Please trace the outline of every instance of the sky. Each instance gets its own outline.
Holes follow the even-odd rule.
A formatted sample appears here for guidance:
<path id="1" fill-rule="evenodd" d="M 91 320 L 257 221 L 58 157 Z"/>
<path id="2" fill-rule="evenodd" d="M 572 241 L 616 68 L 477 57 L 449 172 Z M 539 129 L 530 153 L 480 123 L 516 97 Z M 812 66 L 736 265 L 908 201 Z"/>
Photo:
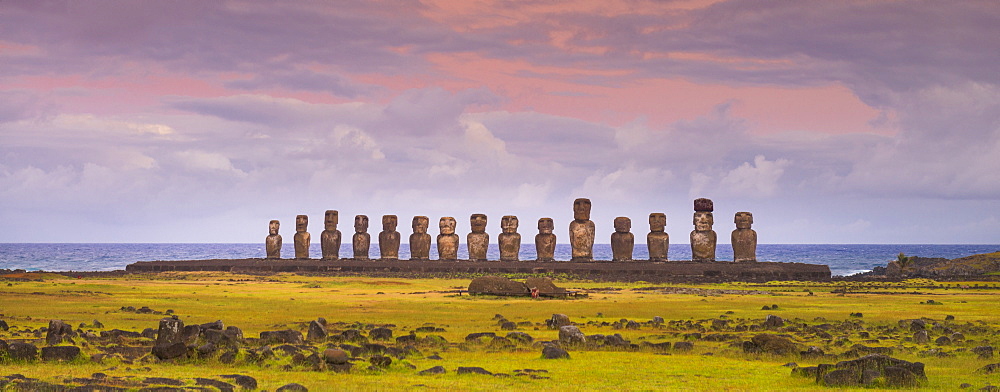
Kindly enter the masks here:
<path id="1" fill-rule="evenodd" d="M 566 242 L 574 198 L 591 198 L 598 243 L 609 243 L 615 216 L 630 216 L 637 243 L 644 243 L 649 212 L 665 212 L 672 243 L 688 243 L 695 197 L 713 198 L 720 243 L 727 243 L 735 211 L 751 211 L 760 243 L 999 244 L 1000 233 L 1000 3 L 993 1 L 536 1 L 470 0 L 294 2 L 181 0 L 165 2 L 1 0 L 0 5 L 0 237 L 0 242 L 263 242 L 270 219 L 282 221 L 281 235 L 291 238 L 297 213 L 311 216 L 310 231 L 317 242 L 325 209 L 339 210 L 342 233 L 351 234 L 355 214 L 369 215 L 372 235 L 380 231 L 380 215 L 398 214 L 404 236 L 414 215 L 430 216 L 433 235 L 440 216 L 456 216 L 460 236 L 469 232 L 469 215 L 487 213 L 490 233 L 499 233 L 502 215 L 518 215 L 523 242 L 532 243 L 539 217 L 553 217 L 560 244 Z"/>

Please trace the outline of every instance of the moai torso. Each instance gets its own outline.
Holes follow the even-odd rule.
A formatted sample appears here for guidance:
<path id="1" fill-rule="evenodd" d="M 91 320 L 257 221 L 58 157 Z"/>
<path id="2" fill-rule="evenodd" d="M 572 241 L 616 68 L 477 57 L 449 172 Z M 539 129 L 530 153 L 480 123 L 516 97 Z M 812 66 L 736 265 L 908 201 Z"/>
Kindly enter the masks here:
<path id="1" fill-rule="evenodd" d="M 574 221 L 571 222 L 569 228 L 570 242 L 572 249 L 572 257 L 574 261 L 589 261 L 593 259 L 593 247 L 595 236 L 595 224 L 590 220 L 591 204 L 590 199 L 580 198 L 575 200 L 574 205 Z"/>
<path id="2" fill-rule="evenodd" d="M 352 238 L 353 251 L 354 259 L 359 260 L 369 260 L 370 242 L 370 236 L 367 232 L 369 225 L 369 218 L 365 215 L 357 215 L 355 218 L 355 233 Z"/>
<path id="3" fill-rule="evenodd" d="M 280 256 L 282 244 L 282 237 L 278 234 L 279 232 L 280 224 L 278 220 L 271 220 L 269 223 L 269 235 L 265 238 L 266 258 L 273 259 L 280 259 Z"/>
<path id="4" fill-rule="evenodd" d="M 669 235 L 665 232 L 666 216 L 662 213 L 651 213 L 649 217 L 650 232 L 647 236 L 647 244 L 650 261 L 666 261 L 668 257 L 669 245 Z"/>
<path id="5" fill-rule="evenodd" d="M 615 233 L 612 234 L 611 239 L 612 250 L 613 256 L 612 261 L 620 262 L 632 260 L 634 245 L 634 235 L 630 232 L 631 222 L 629 218 L 625 217 L 617 217 L 614 221 Z"/>
<path id="6" fill-rule="evenodd" d="M 341 233 L 337 228 L 339 221 L 339 213 L 335 210 L 327 210 L 325 213 L 324 226 L 324 230 L 321 234 L 321 244 L 322 258 L 328 260 L 335 260 L 339 259 L 339 252 L 341 245 Z"/>
<path id="7" fill-rule="evenodd" d="M 413 218 L 412 225 L 413 232 L 409 238 L 411 260 L 428 260 L 429 258 L 431 240 L 430 236 L 427 232 L 429 221 L 428 217 L 424 216 L 416 216 Z"/>
<path id="8" fill-rule="evenodd" d="M 395 215 L 383 215 L 382 220 L 383 229 L 379 234 L 379 238 L 380 258 L 387 260 L 395 260 L 399 258 L 400 233 L 396 231 L 398 220 Z"/>
<path id="9" fill-rule="evenodd" d="M 442 217 L 439 222 L 439 229 L 440 233 L 437 237 L 438 260 L 458 260 L 459 235 L 455 234 L 456 222 L 455 218 L 451 217 Z"/>
<path id="10" fill-rule="evenodd" d="M 471 233 L 467 235 L 467 246 L 469 254 L 470 261 L 486 261 L 489 241 L 489 234 L 485 232 L 487 224 L 487 216 L 484 214 L 472 214 L 470 218 L 471 229 Z"/>
<path id="11" fill-rule="evenodd" d="M 518 261 L 521 239 L 520 234 L 516 232 L 518 225 L 518 220 L 516 216 L 504 216 L 501 221 L 502 231 L 499 237 L 500 261 Z"/>
<path id="12" fill-rule="evenodd" d="M 294 237 L 295 258 L 305 259 L 309 258 L 309 252 L 311 237 L 307 231 L 308 221 L 308 217 L 305 215 L 297 215 L 296 220 L 296 233 Z"/>
<path id="13" fill-rule="evenodd" d="M 554 261 L 554 254 L 556 242 L 556 237 L 553 233 L 554 225 L 552 218 L 540 218 L 538 222 L 538 228 L 539 232 L 535 237 L 535 243 L 537 255 L 536 258 L 539 261 Z"/>
<path id="14" fill-rule="evenodd" d="M 753 218 L 751 212 L 737 212 L 735 216 L 736 230 L 732 231 L 731 239 L 734 255 L 734 261 L 739 262 L 749 262 L 756 261 L 757 233 L 751 229 Z"/>
<path id="15" fill-rule="evenodd" d="M 690 233 L 690 239 L 692 250 L 692 261 L 714 262 L 716 257 L 716 249 L 717 237 L 716 233 L 712 228 L 714 222 L 714 218 L 712 212 L 714 209 L 713 203 L 708 199 L 695 199 L 695 212 L 693 218 L 693 223 L 696 229 Z"/>

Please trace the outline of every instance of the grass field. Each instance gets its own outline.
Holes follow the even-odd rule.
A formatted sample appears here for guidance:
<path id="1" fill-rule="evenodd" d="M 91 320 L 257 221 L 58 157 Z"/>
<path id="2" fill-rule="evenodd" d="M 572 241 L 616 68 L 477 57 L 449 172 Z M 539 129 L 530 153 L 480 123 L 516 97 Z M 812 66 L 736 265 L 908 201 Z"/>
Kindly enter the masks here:
<path id="1" fill-rule="evenodd" d="M 43 347 L 45 334 L 31 332 L 47 326 L 50 319 L 60 319 L 85 331 L 156 329 L 163 314 L 147 314 L 121 310 L 128 306 L 162 312 L 170 310 L 187 325 L 218 321 L 241 328 L 246 338 L 257 338 L 262 331 L 293 329 L 305 334 L 309 322 L 324 317 L 332 334 L 346 328 L 391 325 L 395 336 L 405 335 L 420 327 L 433 326 L 450 344 L 418 346 L 419 352 L 394 361 L 386 370 L 369 370 L 367 361 L 359 361 L 349 374 L 294 366 L 290 358 L 279 355 L 259 362 L 241 361 L 226 365 L 212 357 L 159 362 L 150 355 L 135 361 L 107 360 L 99 364 L 85 358 L 97 352 L 97 343 L 76 339 L 86 357 L 69 363 L 5 361 L 0 376 L 18 374 L 56 384 L 98 372 L 132 381 L 148 377 L 195 378 L 244 373 L 257 379 L 260 389 L 273 390 L 292 381 L 314 390 L 520 390 L 543 391 L 588 390 L 829 390 L 810 379 L 791 376 L 786 362 L 812 367 L 819 363 L 836 363 L 837 359 L 817 359 L 744 353 L 737 343 L 762 332 L 757 326 L 770 314 L 786 319 L 786 327 L 767 332 L 787 335 L 804 347 L 817 346 L 829 354 L 842 354 L 856 344 L 893 348 L 892 357 L 925 363 L 928 380 L 919 390 L 955 390 L 964 382 L 977 388 L 1000 383 L 1000 374 L 979 374 L 974 371 L 998 359 L 981 359 L 969 350 L 976 346 L 996 346 L 1000 330 L 999 291 L 994 284 L 940 284 L 929 280 L 892 284 L 844 285 L 778 281 L 768 284 L 668 285 L 691 290 L 665 289 L 662 284 L 558 281 L 558 285 L 588 294 L 584 297 L 552 299 L 471 296 L 456 291 L 467 287 L 469 279 L 415 279 L 360 277 L 323 277 L 286 274 L 258 276 L 211 273 L 165 273 L 100 279 L 37 274 L 0 280 L 0 318 L 11 326 L 0 338 L 9 341 L 27 340 Z M 503 337 L 496 315 L 521 324 L 518 329 L 539 341 L 558 340 L 558 331 L 548 329 L 543 322 L 556 313 L 565 314 L 586 334 L 620 335 L 633 343 L 691 341 L 692 351 L 616 350 L 606 348 L 570 349 L 570 360 L 542 360 L 540 345 L 498 348 L 464 339 L 471 332 L 493 332 Z M 932 342 L 913 343 L 911 330 L 899 327 L 899 320 L 926 318 Z M 455 373 L 457 367 L 475 366 L 511 377 Z M 933 339 L 954 332 L 964 333 L 965 340 L 941 347 Z M 448 370 L 446 374 L 423 376 L 416 372 L 439 365 Z M 640 329 L 618 329 L 613 323 L 623 320 L 637 320 Z M 831 324 L 828 338 L 816 336 L 814 326 Z M 727 320 L 729 327 L 713 331 L 711 320 Z M 530 378 L 523 369 L 545 370 L 534 374 L 549 378 Z M 648 322 L 656 315 L 667 321 L 660 326 Z M 732 335 L 718 341 L 706 337 L 713 334 Z M 311 343 L 321 351 L 327 343 Z M 96 319 L 103 328 L 91 327 Z M 435 353 L 443 359 L 428 359 Z"/>

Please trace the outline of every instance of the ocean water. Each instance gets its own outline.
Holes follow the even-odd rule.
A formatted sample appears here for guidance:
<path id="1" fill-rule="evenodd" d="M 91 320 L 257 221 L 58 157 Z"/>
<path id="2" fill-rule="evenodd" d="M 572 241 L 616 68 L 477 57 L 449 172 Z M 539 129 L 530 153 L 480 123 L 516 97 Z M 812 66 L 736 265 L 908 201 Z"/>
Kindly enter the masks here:
<path id="1" fill-rule="evenodd" d="M 99 271 L 124 270 L 126 265 L 137 261 L 259 258 L 265 255 L 264 244 L 186 244 L 76 243 L 0 243 L 0 269 L 15 269 L 55 271 Z M 883 266 L 901 252 L 911 256 L 956 258 L 976 254 L 1000 251 L 1000 245 L 966 245 L 826 244 L 759 244 L 757 254 L 759 261 L 796 262 L 829 265 L 833 275 L 849 275 L 870 270 L 877 266 Z M 691 256 L 689 244 L 671 244 L 668 256 L 669 260 L 689 260 Z M 611 259 L 611 245 L 597 243 L 594 247 L 594 259 L 607 260 Z M 733 260 L 731 245 L 721 243 L 717 249 L 717 261 Z M 571 250 L 569 244 L 558 244 L 556 250 L 556 260 L 570 260 Z M 534 244 L 522 244 L 520 252 L 521 260 L 530 260 L 535 258 Z M 645 244 L 636 244 L 633 257 L 637 259 L 649 258 Z M 497 244 L 492 244 L 487 257 L 492 260 L 500 259 Z M 310 251 L 313 258 L 321 258 L 319 244 L 312 244 Z M 400 256 L 403 260 L 409 257 L 408 244 L 401 244 Z M 340 254 L 346 256 L 354 254 L 349 243 L 343 245 Z M 290 242 L 283 247 L 283 256 L 288 257 L 294 252 Z M 370 254 L 374 259 L 379 256 L 378 244 L 372 244 Z M 466 244 L 460 244 L 459 258 L 467 258 Z M 432 245 L 431 256 L 436 255 L 436 248 Z"/>

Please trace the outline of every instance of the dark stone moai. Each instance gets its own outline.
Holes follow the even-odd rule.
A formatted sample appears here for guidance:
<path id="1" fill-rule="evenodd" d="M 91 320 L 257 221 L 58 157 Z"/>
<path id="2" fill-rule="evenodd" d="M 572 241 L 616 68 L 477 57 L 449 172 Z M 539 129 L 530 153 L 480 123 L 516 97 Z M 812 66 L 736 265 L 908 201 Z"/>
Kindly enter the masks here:
<path id="1" fill-rule="evenodd" d="M 456 228 L 456 220 L 452 217 L 442 217 L 439 222 L 439 234 L 437 237 L 438 260 L 458 260 L 459 235 L 455 234 Z"/>
<path id="2" fill-rule="evenodd" d="M 700 198 L 694 201 L 695 213 L 694 211 L 693 222 L 695 228 L 690 235 L 690 240 L 692 251 L 692 260 L 703 262 L 714 262 L 716 258 L 717 233 L 713 230 L 714 219 L 713 215 L 714 205 L 710 199 Z"/>
<path id="3" fill-rule="evenodd" d="M 266 257 L 270 259 L 280 259 L 280 256 L 282 244 L 282 238 L 279 233 L 280 223 L 278 220 L 271 220 L 269 223 L 269 235 L 265 238 Z"/>
<path id="4" fill-rule="evenodd" d="M 309 251 L 311 240 L 311 235 L 307 232 L 308 220 L 308 215 L 296 215 L 296 233 L 294 237 L 295 258 L 300 259 L 305 259 L 309 258 Z"/>
<path id="5" fill-rule="evenodd" d="M 753 221 L 753 215 L 749 212 L 737 212 L 735 215 L 736 230 L 732 231 L 731 239 L 734 255 L 734 261 L 739 262 L 751 262 L 756 261 L 757 233 L 751 228 Z"/>
<path id="6" fill-rule="evenodd" d="M 409 238 L 411 260 L 428 260 L 430 251 L 431 238 L 427 231 L 429 223 L 429 218 L 425 216 L 415 216 L 412 221 L 412 226 L 413 232 Z"/>
<path id="7" fill-rule="evenodd" d="M 359 260 L 369 260 L 370 243 L 371 241 L 370 234 L 367 232 L 369 227 L 369 218 L 365 215 L 356 215 L 354 224 L 355 232 L 352 239 L 353 251 L 354 259 Z"/>
<path id="8" fill-rule="evenodd" d="M 467 244 L 470 261 L 486 261 L 489 241 L 489 234 L 485 232 L 487 225 L 487 216 L 484 214 L 472 214 L 470 218 L 471 229 L 471 233 L 467 235 Z"/>
<path id="9" fill-rule="evenodd" d="M 335 260 L 339 259 L 339 251 L 341 246 L 342 240 L 341 232 L 337 228 L 339 221 L 339 212 L 335 210 L 327 210 L 325 213 L 324 226 L 324 230 L 321 234 L 321 244 L 322 258 L 328 260 Z"/>
<path id="10" fill-rule="evenodd" d="M 540 218 L 538 221 L 538 228 L 539 232 L 535 237 L 535 243 L 537 255 L 536 257 L 538 261 L 554 261 L 554 256 L 556 241 L 556 235 L 553 233 L 554 229 L 554 224 L 552 218 Z"/>
<path id="11" fill-rule="evenodd" d="M 665 232 L 666 216 L 664 213 L 650 213 L 649 218 L 650 232 L 647 236 L 647 244 L 650 261 L 666 261 L 668 257 L 669 245 L 669 235 Z"/>
<path id="12" fill-rule="evenodd" d="M 574 219 L 570 224 L 569 229 L 570 241 L 572 249 L 572 257 L 573 261 L 591 261 L 593 258 L 593 248 L 595 237 L 595 227 L 594 222 L 590 220 L 591 206 L 591 200 L 584 198 L 579 198 L 574 201 Z"/>
<path id="13" fill-rule="evenodd" d="M 395 260 L 399 258 L 400 237 L 400 233 L 396 231 L 398 220 L 396 215 L 383 215 L 382 220 L 383 229 L 379 234 L 379 238 L 380 258 L 386 260 Z"/>
<path id="14" fill-rule="evenodd" d="M 630 232 L 631 226 L 631 220 L 626 217 L 616 217 L 614 223 L 615 233 L 612 234 L 611 239 L 612 252 L 613 256 L 612 261 L 620 262 L 632 260 L 634 245 L 634 235 Z"/>
<path id="15" fill-rule="evenodd" d="M 518 225 L 518 220 L 516 216 L 509 215 L 502 217 L 501 224 L 502 232 L 499 236 L 500 261 L 518 261 L 521 241 L 521 235 L 517 233 Z"/>

